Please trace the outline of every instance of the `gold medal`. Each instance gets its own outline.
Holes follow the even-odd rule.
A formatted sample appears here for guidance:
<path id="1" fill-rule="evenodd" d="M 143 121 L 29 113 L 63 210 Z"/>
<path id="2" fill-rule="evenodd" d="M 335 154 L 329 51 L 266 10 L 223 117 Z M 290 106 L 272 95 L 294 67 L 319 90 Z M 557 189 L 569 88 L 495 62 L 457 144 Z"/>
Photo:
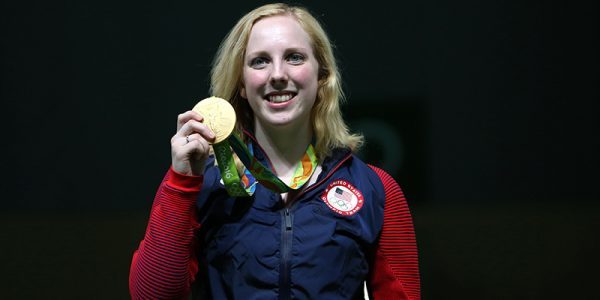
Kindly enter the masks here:
<path id="1" fill-rule="evenodd" d="M 203 123 L 212 130 L 216 137 L 214 143 L 215 144 L 221 142 L 229 137 L 233 130 L 236 122 L 236 115 L 234 110 L 230 103 L 224 99 L 213 96 L 202 100 L 191 109 L 204 117 Z"/>

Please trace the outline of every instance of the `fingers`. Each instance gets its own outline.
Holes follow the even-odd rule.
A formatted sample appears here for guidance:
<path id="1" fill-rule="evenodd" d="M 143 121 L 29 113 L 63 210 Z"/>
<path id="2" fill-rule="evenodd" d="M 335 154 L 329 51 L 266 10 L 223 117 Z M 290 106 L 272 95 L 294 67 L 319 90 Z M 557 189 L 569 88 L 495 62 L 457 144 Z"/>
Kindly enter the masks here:
<path id="1" fill-rule="evenodd" d="M 202 123 L 203 117 L 197 113 L 192 111 L 188 111 L 178 116 L 177 127 L 177 131 L 171 139 L 172 165 L 175 171 L 184 174 L 198 175 L 203 173 L 204 163 L 209 154 L 210 146 L 209 144 L 215 140 L 215 135 L 209 127 Z"/>
<path id="2" fill-rule="evenodd" d="M 216 137 L 210 128 L 204 124 L 200 122 L 194 120 L 190 120 L 182 126 L 180 130 L 176 134 L 175 136 L 183 136 L 185 137 L 194 134 L 196 138 L 202 138 L 210 142 L 214 141 L 215 137 Z"/>
<path id="3" fill-rule="evenodd" d="M 209 143 L 204 139 L 201 138 L 196 134 L 197 137 L 193 139 L 189 137 L 189 141 L 182 145 L 178 147 L 173 149 L 173 155 L 176 160 L 184 161 L 185 160 L 189 161 L 192 160 L 201 160 L 205 159 L 208 155 L 210 147 Z"/>
<path id="4" fill-rule="evenodd" d="M 185 139 L 186 143 L 189 143 L 196 140 L 205 140 L 200 134 L 196 133 L 191 133 L 193 134 L 187 135 Z"/>
<path id="5" fill-rule="evenodd" d="M 191 120 L 195 120 L 199 122 L 203 122 L 203 116 L 191 110 L 186 112 L 179 115 L 178 116 L 177 127 L 177 131 L 179 131 L 184 124 Z"/>
<path id="6" fill-rule="evenodd" d="M 196 134 L 190 142 L 179 146 L 172 146 L 172 166 L 175 171 L 182 174 L 191 175 L 195 175 L 197 176 L 203 174 L 205 162 L 209 154 L 210 146 L 207 141 Z"/>
<path id="7" fill-rule="evenodd" d="M 192 139 L 188 136 L 194 135 L 193 138 L 196 139 L 204 139 L 210 142 L 214 141 L 215 136 L 211 129 L 204 124 L 200 122 L 195 119 L 191 119 L 181 126 L 181 127 L 173 137 L 172 144 L 183 145 L 187 143 Z"/>
<path id="8" fill-rule="evenodd" d="M 206 141 L 200 134 L 196 133 L 194 133 L 185 136 L 177 135 L 172 138 L 172 144 L 179 147 L 188 144 L 193 141 L 197 140 L 202 142 L 203 140 Z"/>

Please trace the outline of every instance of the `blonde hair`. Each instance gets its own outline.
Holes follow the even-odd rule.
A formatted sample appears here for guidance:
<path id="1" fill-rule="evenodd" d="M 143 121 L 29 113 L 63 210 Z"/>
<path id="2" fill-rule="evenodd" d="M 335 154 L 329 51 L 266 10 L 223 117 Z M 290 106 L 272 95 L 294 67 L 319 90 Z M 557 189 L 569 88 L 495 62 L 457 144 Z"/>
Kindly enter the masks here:
<path id="1" fill-rule="evenodd" d="M 254 24 L 263 18 L 280 15 L 289 15 L 294 17 L 311 39 L 313 51 L 319 65 L 318 77 L 319 85 L 316 100 L 311 112 L 311 121 L 316 142 L 315 147 L 317 157 L 322 160 L 329 155 L 333 149 L 342 147 L 349 148 L 354 152 L 362 145 L 363 139 L 362 135 L 351 134 L 348 127 L 342 117 L 340 105 L 345 99 L 342 89 L 340 76 L 329 38 L 317 20 L 305 8 L 290 6 L 280 3 L 261 6 L 243 16 L 231 30 L 222 42 L 215 57 L 211 73 L 211 94 L 228 100 L 234 108 L 238 117 L 236 126 L 239 131 L 243 128 L 253 128 L 254 115 L 251 108 L 246 100 L 241 97 L 240 92 L 242 85 L 242 72 L 244 64 L 244 58 L 250 33 Z"/>

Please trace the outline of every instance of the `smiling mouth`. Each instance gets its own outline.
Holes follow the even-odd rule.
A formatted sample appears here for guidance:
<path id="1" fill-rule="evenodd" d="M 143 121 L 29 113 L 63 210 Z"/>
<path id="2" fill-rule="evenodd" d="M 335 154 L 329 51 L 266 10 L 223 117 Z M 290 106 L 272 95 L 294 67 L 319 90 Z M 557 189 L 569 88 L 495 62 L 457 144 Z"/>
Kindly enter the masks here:
<path id="1" fill-rule="evenodd" d="M 293 98 L 296 95 L 293 93 L 286 93 L 284 94 L 271 94 L 266 96 L 265 99 L 270 102 L 273 103 L 279 103 L 286 102 Z"/>

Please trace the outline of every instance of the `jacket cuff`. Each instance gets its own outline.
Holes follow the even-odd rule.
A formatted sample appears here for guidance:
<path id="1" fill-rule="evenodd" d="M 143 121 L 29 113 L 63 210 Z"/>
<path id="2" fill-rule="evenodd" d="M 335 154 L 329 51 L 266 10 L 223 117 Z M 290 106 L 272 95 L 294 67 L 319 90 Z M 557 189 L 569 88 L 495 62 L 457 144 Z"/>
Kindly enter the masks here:
<path id="1" fill-rule="evenodd" d="M 200 176 L 186 175 L 176 172 L 171 166 L 169 169 L 166 182 L 167 185 L 172 188 L 184 192 L 199 192 L 201 189 L 204 177 L 203 175 Z"/>

